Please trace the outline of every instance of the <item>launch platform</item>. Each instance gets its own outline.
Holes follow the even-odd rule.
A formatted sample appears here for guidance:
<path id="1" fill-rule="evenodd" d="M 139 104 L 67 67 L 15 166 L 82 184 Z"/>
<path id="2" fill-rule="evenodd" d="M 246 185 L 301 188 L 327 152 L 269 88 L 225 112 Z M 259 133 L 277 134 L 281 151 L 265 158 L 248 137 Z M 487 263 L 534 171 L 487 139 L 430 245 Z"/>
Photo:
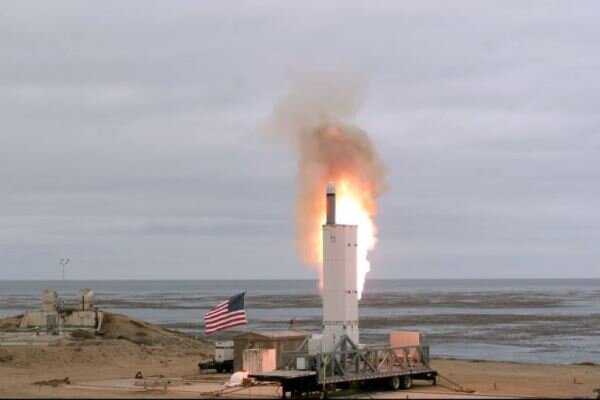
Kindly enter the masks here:
<path id="1" fill-rule="evenodd" d="M 293 397 L 316 390 L 326 393 L 330 388 L 347 387 L 354 383 L 385 383 L 392 389 L 410 389 L 413 379 L 427 380 L 436 383 L 438 373 L 429 366 L 429 347 L 423 344 L 422 335 L 418 332 L 390 332 L 390 342 L 384 345 L 371 345 L 359 344 L 358 296 L 357 283 L 357 233 L 359 226 L 336 223 L 336 193 L 335 186 L 331 181 L 326 188 L 326 223 L 322 226 L 323 264 L 323 334 L 308 336 L 294 352 L 285 351 L 281 356 L 285 359 L 275 370 L 250 372 L 249 376 L 259 381 L 279 382 L 282 387 L 282 396 L 291 391 Z"/>

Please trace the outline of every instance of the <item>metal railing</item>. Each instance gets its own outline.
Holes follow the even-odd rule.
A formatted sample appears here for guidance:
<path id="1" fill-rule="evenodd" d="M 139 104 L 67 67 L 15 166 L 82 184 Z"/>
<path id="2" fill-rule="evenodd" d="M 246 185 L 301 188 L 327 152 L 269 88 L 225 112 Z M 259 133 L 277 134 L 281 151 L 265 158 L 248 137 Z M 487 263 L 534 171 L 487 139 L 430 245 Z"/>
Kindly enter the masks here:
<path id="1" fill-rule="evenodd" d="M 335 346 L 333 351 L 310 354 L 304 351 L 287 352 L 283 354 L 285 369 L 300 369 L 313 370 L 317 372 L 317 378 L 319 382 L 325 382 L 331 380 L 349 380 L 361 378 L 368 376 L 372 377 L 397 375 L 409 372 L 416 369 L 429 369 L 429 346 L 405 346 L 393 347 L 386 345 L 382 345 L 359 347 L 347 337 L 343 337 Z"/>

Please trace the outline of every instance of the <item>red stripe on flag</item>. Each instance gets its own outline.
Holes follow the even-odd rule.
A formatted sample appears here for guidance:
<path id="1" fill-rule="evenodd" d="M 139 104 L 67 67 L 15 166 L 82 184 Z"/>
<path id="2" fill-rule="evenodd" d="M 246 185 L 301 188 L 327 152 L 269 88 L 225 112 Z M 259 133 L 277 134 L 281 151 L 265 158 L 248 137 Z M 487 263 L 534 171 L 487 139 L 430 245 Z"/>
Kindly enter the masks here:
<path id="1" fill-rule="evenodd" d="M 246 314 L 244 313 L 240 313 L 242 314 L 237 314 L 230 317 L 231 318 L 224 319 L 220 321 L 211 323 L 206 323 L 206 328 L 204 329 L 210 330 L 214 328 L 214 327 L 218 327 L 227 323 L 232 320 L 246 319 Z"/>
<path id="2" fill-rule="evenodd" d="M 220 324 L 209 327 L 207 325 L 205 332 L 208 335 L 220 330 L 231 327 L 236 326 L 248 324 L 245 315 L 244 315 L 229 320 Z"/>
<path id="3" fill-rule="evenodd" d="M 228 309 L 226 308 L 216 313 L 209 315 L 205 315 L 205 319 L 213 319 L 218 318 L 223 315 L 229 313 Z"/>
<path id="4" fill-rule="evenodd" d="M 205 323 L 208 324 L 217 324 L 224 320 L 234 317 L 241 314 L 245 315 L 245 310 L 239 310 L 241 311 L 237 311 L 230 313 L 225 314 L 227 315 L 221 315 L 221 316 L 217 318 L 217 317 L 209 319 L 205 319 Z"/>
<path id="5" fill-rule="evenodd" d="M 244 307 L 243 293 L 228 299 L 230 300 L 220 303 L 204 315 L 205 329 L 205 334 L 209 335 L 215 332 L 231 327 L 247 324 L 247 319 Z"/>
<path id="6" fill-rule="evenodd" d="M 218 325 L 213 326 L 207 329 L 207 332 L 213 332 L 217 330 L 219 330 L 232 324 L 239 323 L 245 323 L 247 322 L 244 316 L 242 316 L 237 318 L 229 320 Z"/>
<path id="7" fill-rule="evenodd" d="M 228 306 L 228 301 L 225 302 L 220 304 L 212 308 L 205 316 L 210 316 L 210 315 L 220 311 L 227 308 Z"/>

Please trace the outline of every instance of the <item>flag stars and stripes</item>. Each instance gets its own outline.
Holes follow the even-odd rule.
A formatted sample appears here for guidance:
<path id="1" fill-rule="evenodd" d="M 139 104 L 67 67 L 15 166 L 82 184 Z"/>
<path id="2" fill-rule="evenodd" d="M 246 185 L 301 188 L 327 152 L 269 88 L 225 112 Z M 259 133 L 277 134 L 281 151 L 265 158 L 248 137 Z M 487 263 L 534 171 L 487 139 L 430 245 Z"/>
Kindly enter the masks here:
<path id="1" fill-rule="evenodd" d="M 246 311 L 245 313 L 244 302 L 245 292 L 232 297 L 226 301 L 219 304 L 213 308 L 204 316 L 205 326 L 205 334 L 209 335 L 218 331 L 233 327 L 247 324 Z"/>

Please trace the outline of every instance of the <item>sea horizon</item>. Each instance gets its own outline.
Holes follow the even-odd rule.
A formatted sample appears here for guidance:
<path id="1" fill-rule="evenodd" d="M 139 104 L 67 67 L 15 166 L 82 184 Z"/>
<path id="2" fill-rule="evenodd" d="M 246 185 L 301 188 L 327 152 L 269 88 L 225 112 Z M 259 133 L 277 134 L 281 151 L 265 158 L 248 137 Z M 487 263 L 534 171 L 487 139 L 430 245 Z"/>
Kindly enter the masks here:
<path id="1" fill-rule="evenodd" d="M 390 331 L 402 330 L 421 331 L 430 345 L 432 356 L 466 359 L 551 363 L 600 362 L 600 278 L 572 278 L 456 279 L 367 279 L 359 305 L 360 343 L 384 343 Z M 76 306 L 78 289 L 88 287 L 95 291 L 96 305 L 101 310 L 123 314 L 191 335 L 204 337 L 203 315 L 220 301 L 246 290 L 246 307 L 249 325 L 210 336 L 209 340 L 226 340 L 246 330 L 265 330 L 300 329 L 315 333 L 322 329 L 322 302 L 316 279 L 293 279 L 147 280 L 26 280 L 0 281 L 0 319 L 39 308 L 42 289 L 51 288 L 64 298 L 68 306 Z"/>

